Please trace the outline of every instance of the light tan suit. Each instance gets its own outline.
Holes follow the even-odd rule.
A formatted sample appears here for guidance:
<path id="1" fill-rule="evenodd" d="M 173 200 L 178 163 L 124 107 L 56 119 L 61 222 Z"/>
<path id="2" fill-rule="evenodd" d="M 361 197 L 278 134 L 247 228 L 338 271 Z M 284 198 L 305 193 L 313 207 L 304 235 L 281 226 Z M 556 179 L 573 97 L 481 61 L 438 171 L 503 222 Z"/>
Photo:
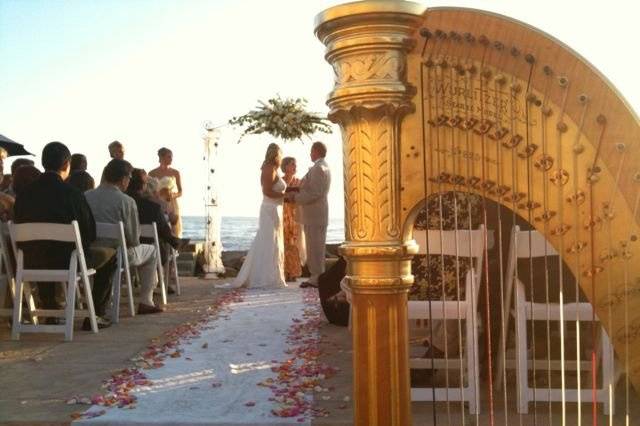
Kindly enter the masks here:
<path id="1" fill-rule="evenodd" d="M 311 275 L 310 282 L 317 284 L 319 275 L 325 271 L 325 255 L 326 235 L 328 223 L 328 202 L 327 198 L 331 181 L 330 171 L 327 162 L 321 157 L 312 166 L 302 180 L 299 193 L 295 195 L 295 201 L 300 207 L 301 213 L 298 218 L 304 228 L 306 248 L 307 264 Z"/>

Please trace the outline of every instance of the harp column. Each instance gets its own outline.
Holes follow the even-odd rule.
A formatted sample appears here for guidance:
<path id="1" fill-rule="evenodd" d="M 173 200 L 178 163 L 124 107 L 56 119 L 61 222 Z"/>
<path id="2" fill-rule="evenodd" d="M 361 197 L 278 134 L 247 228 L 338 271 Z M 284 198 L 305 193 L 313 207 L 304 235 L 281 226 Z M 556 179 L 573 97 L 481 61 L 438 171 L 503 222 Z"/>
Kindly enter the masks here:
<path id="1" fill-rule="evenodd" d="M 344 4 L 324 11 L 316 17 L 316 35 L 327 47 L 326 58 L 335 71 L 335 84 L 327 103 L 330 108 L 329 118 L 340 125 L 343 138 L 346 242 L 340 249 L 348 261 L 346 281 L 352 295 L 352 318 L 355 425 L 411 425 L 408 356 L 407 292 L 413 280 L 409 261 L 418 249 L 413 243 L 403 241 L 400 205 L 400 124 L 406 115 L 414 110 L 413 99 L 415 91 L 406 80 L 406 54 L 415 47 L 414 35 L 422 19 L 424 6 L 411 2 L 378 0 Z"/>

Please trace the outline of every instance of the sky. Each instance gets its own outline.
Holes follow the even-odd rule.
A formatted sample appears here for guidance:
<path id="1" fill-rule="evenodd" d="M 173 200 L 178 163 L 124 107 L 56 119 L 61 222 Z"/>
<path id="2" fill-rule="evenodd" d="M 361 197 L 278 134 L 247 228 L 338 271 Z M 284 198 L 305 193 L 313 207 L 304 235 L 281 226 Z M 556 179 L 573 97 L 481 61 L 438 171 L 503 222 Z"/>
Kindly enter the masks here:
<path id="1" fill-rule="evenodd" d="M 204 212 L 204 189 L 206 185 L 206 168 L 203 158 L 203 124 L 208 121 L 220 126 L 274 95 L 308 98 L 310 110 L 326 115 L 325 100 L 333 85 L 333 72 L 324 59 L 324 46 L 313 36 L 315 14 L 342 1 L 319 0 L 0 0 L 0 133 L 22 143 L 37 157 L 46 143 L 55 140 L 65 142 L 72 152 L 81 152 L 89 157 L 89 172 L 97 178 L 108 159 L 107 144 L 116 139 L 125 144 L 126 158 L 134 165 L 148 170 L 157 166 L 156 150 L 164 146 L 174 150 L 174 166 L 181 171 L 184 189 L 182 214 L 199 215 Z M 636 111 L 640 111 L 640 85 L 637 78 L 640 63 L 635 34 L 639 6 L 624 0 L 570 2 L 506 0 L 444 1 L 426 1 L 427 7 L 446 6 L 472 7 L 502 14 L 530 23 L 567 44 L 596 66 L 620 91 Z M 260 201 L 259 170 L 267 144 L 276 140 L 268 136 L 251 136 L 238 143 L 240 131 L 227 126 L 221 128 L 217 163 L 218 201 L 222 216 L 257 216 Z M 326 143 L 333 179 L 329 199 L 332 218 L 343 216 L 342 169 L 340 132 L 336 127 L 333 134 L 313 136 Z M 312 141 L 280 143 L 285 154 L 298 158 L 298 174 L 302 176 L 311 164 L 308 153 Z"/>

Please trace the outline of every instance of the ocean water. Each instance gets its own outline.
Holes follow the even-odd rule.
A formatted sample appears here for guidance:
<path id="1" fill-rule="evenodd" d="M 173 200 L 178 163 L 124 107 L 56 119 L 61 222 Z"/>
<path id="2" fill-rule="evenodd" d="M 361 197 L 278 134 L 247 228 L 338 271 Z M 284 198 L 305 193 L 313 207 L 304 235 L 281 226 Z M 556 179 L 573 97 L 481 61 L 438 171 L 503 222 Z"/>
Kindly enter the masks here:
<path id="1" fill-rule="evenodd" d="M 231 217 L 223 216 L 221 224 L 221 237 L 224 251 L 248 250 L 253 240 L 257 230 L 258 221 L 258 217 Z M 205 217 L 199 216 L 183 216 L 183 237 L 195 240 L 204 240 L 205 232 Z M 344 241 L 344 220 L 340 218 L 338 219 L 330 219 L 327 231 L 327 243 L 340 243 Z"/>

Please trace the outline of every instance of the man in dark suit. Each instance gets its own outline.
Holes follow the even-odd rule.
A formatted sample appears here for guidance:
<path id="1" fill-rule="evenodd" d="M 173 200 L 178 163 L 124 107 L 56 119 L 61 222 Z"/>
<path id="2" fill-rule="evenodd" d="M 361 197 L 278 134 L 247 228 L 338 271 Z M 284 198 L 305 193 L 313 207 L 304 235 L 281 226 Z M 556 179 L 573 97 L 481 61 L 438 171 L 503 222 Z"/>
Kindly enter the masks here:
<path id="1" fill-rule="evenodd" d="M 15 223 L 39 222 L 69 224 L 74 220 L 78 222 L 83 247 L 88 267 L 96 270 L 92 295 L 99 328 L 110 326 L 110 321 L 104 317 L 111 293 L 111 278 L 116 266 L 115 250 L 110 248 L 95 248 L 90 246 L 96 238 L 96 224 L 86 199 L 80 191 L 64 183 L 69 174 L 71 153 L 68 148 L 60 142 L 51 142 L 44 147 L 42 154 L 42 162 L 45 172 L 34 182 L 24 189 L 17 197 L 14 208 Z M 21 242 L 20 248 L 24 251 L 25 267 L 41 269 L 68 267 L 74 245 L 70 243 L 46 241 Z M 55 288 L 53 283 L 39 283 L 38 292 L 44 309 L 59 309 L 55 296 Z M 87 317 L 82 327 L 87 331 L 91 328 Z"/>

